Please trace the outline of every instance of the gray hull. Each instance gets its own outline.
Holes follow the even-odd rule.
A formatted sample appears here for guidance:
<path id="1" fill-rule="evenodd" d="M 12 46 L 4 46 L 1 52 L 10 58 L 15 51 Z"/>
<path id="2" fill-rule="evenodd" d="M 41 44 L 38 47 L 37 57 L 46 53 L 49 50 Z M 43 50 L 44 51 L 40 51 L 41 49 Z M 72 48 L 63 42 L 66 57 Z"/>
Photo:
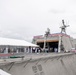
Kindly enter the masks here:
<path id="1" fill-rule="evenodd" d="M 76 55 L 75 54 L 67 53 L 63 54 L 65 53 L 61 54 L 54 54 L 50 53 L 52 54 L 44 54 L 30 55 L 31 56 L 28 55 L 24 58 L 15 59 L 11 59 L 3 60 L 4 61 L 1 60 L 2 63 L 3 61 L 5 62 L 0 64 L 0 68 L 9 73 L 13 75 L 76 75 Z"/>

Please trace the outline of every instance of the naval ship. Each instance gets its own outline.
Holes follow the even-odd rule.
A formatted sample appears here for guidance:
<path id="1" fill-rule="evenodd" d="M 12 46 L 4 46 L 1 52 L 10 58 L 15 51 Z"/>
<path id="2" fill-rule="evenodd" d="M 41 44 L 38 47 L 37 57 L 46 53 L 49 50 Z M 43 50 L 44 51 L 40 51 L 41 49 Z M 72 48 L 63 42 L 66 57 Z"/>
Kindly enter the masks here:
<path id="1" fill-rule="evenodd" d="M 56 33 L 52 34 L 50 33 L 50 29 L 48 28 L 44 35 L 34 36 L 32 42 L 32 43 L 27 42 L 24 40 L 20 40 L 4 38 L 0 38 L 0 73 L 3 73 L 1 74 L 0 75 L 76 75 L 76 55 L 75 51 L 76 51 L 75 49 L 76 45 L 76 40 L 71 37 L 71 36 L 66 34 L 66 28 L 69 26 L 65 25 L 64 20 L 62 20 L 62 22 L 63 26 L 59 27 L 61 28 L 61 32 L 60 33 Z M 4 73 L 6 74 L 3 74 Z"/>

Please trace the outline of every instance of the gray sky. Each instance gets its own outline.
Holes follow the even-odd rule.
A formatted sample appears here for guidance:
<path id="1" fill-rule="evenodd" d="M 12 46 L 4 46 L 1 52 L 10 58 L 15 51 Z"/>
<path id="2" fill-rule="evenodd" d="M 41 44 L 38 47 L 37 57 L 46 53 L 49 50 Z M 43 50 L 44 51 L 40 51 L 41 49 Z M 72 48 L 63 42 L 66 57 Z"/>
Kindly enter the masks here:
<path id="1" fill-rule="evenodd" d="M 66 24 L 69 24 L 70 26 L 71 27 L 67 28 L 67 33 L 73 37 L 75 38 L 76 36 L 76 0 L 0 0 L 0 36 L 3 37 L 15 38 L 20 39 L 24 39 L 28 41 L 31 41 L 34 35 L 39 35 L 44 34 L 47 28 L 50 28 L 51 33 L 56 33 L 60 32 L 60 28 L 58 28 L 62 25 L 61 20 L 64 19 Z"/>

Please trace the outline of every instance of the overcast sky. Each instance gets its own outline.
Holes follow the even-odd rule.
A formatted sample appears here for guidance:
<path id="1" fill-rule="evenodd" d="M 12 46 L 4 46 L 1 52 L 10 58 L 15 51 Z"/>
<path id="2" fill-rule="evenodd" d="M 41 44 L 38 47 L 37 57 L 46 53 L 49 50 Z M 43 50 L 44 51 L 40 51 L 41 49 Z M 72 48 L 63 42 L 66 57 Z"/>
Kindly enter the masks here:
<path id="1" fill-rule="evenodd" d="M 71 26 L 67 28 L 67 34 L 71 35 L 72 37 L 76 38 L 76 0 L 0 0 L 0 36 L 3 37 L 15 38 L 19 39 L 23 39 L 27 41 L 32 41 L 33 36 L 38 35 L 40 35 L 44 34 L 47 28 L 50 28 L 51 33 L 58 33 L 60 32 L 60 28 L 59 28 L 62 24 L 61 22 L 63 18 L 65 20 L 65 24 L 70 25 Z"/>

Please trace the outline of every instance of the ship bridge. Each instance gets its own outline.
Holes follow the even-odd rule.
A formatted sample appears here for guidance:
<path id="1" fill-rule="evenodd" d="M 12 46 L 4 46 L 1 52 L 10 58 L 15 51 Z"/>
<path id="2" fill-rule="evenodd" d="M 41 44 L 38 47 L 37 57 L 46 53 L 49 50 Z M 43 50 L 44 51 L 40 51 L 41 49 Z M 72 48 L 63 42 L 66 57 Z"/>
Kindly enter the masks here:
<path id="1" fill-rule="evenodd" d="M 74 48 L 73 37 L 72 39 L 69 35 L 62 33 L 56 33 L 54 34 L 49 34 L 47 38 L 45 39 L 43 35 L 38 36 L 34 36 L 33 41 L 33 43 L 38 45 L 42 48 L 44 48 L 44 42 L 46 42 L 45 48 L 49 48 L 47 49 L 51 52 L 55 52 L 55 50 L 56 48 L 58 53 L 59 52 L 68 51 L 66 50 L 70 51 L 72 47 L 73 48 Z"/>

